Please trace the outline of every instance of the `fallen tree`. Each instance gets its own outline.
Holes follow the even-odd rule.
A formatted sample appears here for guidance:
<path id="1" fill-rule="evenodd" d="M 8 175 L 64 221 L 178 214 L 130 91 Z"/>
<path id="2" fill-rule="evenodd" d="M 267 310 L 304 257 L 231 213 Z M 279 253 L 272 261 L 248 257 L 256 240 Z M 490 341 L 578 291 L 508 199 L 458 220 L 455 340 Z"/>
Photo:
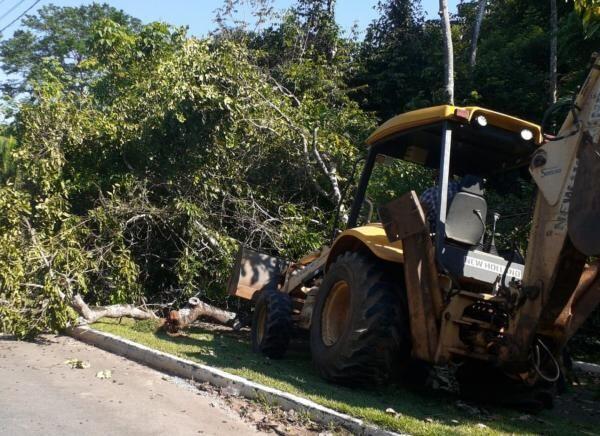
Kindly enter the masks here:
<path id="1" fill-rule="evenodd" d="M 167 309 L 162 325 L 165 330 L 170 333 L 175 334 L 188 327 L 200 317 L 206 317 L 221 324 L 227 325 L 236 328 L 238 324 L 236 322 L 237 317 L 236 313 L 223 310 L 201 301 L 198 297 L 193 297 L 188 302 L 190 306 L 176 311 Z M 139 307 L 129 304 L 121 304 L 106 306 L 100 306 L 92 307 L 88 306 L 80 295 L 76 294 L 71 300 L 70 304 L 73 309 L 80 315 L 79 324 L 90 324 L 95 322 L 102 318 L 121 318 L 126 317 L 138 320 L 156 319 L 160 319 L 154 312 L 148 309 Z"/>

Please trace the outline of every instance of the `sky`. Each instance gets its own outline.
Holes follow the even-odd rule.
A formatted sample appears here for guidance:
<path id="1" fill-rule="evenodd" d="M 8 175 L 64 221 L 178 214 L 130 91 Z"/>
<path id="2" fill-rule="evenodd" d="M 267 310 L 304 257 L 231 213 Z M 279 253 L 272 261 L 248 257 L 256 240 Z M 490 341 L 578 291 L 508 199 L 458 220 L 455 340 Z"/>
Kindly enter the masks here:
<path id="1" fill-rule="evenodd" d="M 105 0 L 99 2 L 105 2 L 145 22 L 156 21 L 164 21 L 170 24 L 189 26 L 190 33 L 197 36 L 202 36 L 214 28 L 214 11 L 223 4 L 223 0 Z M 338 21 L 343 28 L 348 30 L 356 23 L 362 32 L 376 16 L 374 8 L 378 0 L 337 0 L 336 16 Z M 44 5 L 52 3 L 59 6 L 78 6 L 91 3 L 93 1 L 79 0 L 42 0 L 27 13 L 31 14 Z M 9 14 L 0 19 L 0 28 L 8 24 L 34 3 L 34 0 L 25 0 Z M 437 18 L 439 0 L 422 0 L 422 7 L 430 18 Z M 15 6 L 22 0 L 0 0 L 0 17 Z M 285 9 L 293 4 L 294 0 L 275 0 L 275 6 L 279 9 Z M 13 31 L 18 29 L 18 21 L 5 32 L 4 37 L 10 37 Z M 449 0 L 450 11 L 455 13 L 458 0 Z"/>

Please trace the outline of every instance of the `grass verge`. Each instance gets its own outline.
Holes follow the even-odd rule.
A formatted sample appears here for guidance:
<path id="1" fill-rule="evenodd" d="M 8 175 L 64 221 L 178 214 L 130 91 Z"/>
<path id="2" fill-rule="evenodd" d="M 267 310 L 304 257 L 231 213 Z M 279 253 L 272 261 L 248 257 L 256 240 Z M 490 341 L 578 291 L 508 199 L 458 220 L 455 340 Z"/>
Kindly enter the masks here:
<path id="1" fill-rule="evenodd" d="M 592 421 L 584 422 L 549 411 L 532 416 L 501 408 L 487 409 L 489 413 L 478 416 L 466 412 L 457 404 L 458 398 L 436 391 L 417 392 L 397 386 L 390 386 L 377 390 L 352 389 L 330 384 L 320 379 L 312 367 L 309 351 L 304 343 L 295 344 L 284 360 L 273 361 L 251 352 L 247 333 L 239 333 L 228 331 L 216 331 L 199 327 L 190 328 L 186 336 L 171 337 L 161 332 L 156 332 L 154 324 L 123 319 L 120 324 L 110 320 L 102 320 L 92 326 L 97 329 L 117 335 L 164 352 L 201 363 L 213 366 L 256 382 L 310 399 L 320 404 L 367 421 L 390 430 L 418 435 L 518 434 L 597 434 L 598 425 Z M 389 407 L 399 413 L 393 415 L 385 412 Z"/>

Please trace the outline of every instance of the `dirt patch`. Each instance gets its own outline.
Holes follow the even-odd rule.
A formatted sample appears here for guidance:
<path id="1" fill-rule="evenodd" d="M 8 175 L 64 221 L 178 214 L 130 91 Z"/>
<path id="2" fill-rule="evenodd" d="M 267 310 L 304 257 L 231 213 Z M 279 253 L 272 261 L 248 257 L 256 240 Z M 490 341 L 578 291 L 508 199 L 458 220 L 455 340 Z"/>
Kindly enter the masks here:
<path id="1" fill-rule="evenodd" d="M 243 420 L 256 426 L 259 431 L 272 432 L 279 435 L 301 436 L 310 435 L 338 435 L 343 436 L 352 434 L 339 426 L 325 426 L 312 421 L 307 413 L 298 412 L 292 409 L 288 410 L 270 404 L 266 401 L 255 401 L 244 398 L 233 387 L 217 388 L 207 382 L 203 383 L 192 382 L 204 395 L 210 396 L 215 400 L 210 404 L 214 407 L 226 408 L 236 414 Z"/>
<path id="2" fill-rule="evenodd" d="M 246 422 L 253 424 L 258 430 L 283 435 L 299 436 L 310 435 L 350 435 L 351 433 L 339 426 L 333 425 L 327 426 L 314 422 L 307 413 L 298 412 L 292 409 L 288 410 L 270 404 L 266 401 L 252 400 L 242 397 L 233 387 L 218 388 L 208 383 L 201 383 L 189 381 L 202 393 L 213 398 L 212 405 L 230 410 Z M 193 323 L 193 327 L 222 336 L 234 339 L 247 341 L 250 337 L 250 329 L 246 327 L 235 331 L 231 327 L 200 321 Z M 307 346 L 304 340 L 294 341 L 293 346 L 300 347 Z M 186 330 L 182 330 L 171 337 L 187 337 Z"/>

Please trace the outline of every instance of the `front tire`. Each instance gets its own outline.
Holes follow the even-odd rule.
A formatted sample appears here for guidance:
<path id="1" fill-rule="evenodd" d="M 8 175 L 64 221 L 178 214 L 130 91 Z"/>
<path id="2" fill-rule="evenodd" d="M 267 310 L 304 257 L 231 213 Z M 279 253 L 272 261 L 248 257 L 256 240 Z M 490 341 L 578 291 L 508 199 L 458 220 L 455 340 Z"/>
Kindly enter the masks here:
<path id="1" fill-rule="evenodd" d="M 251 332 L 253 351 L 264 354 L 266 356 L 273 359 L 279 359 L 284 356 L 288 348 L 292 333 L 292 304 L 289 296 L 274 289 L 267 289 L 262 291 L 256 302 L 254 310 Z"/>
<path id="2" fill-rule="evenodd" d="M 348 385 L 382 384 L 393 378 L 410 362 L 410 339 L 404 287 L 401 278 L 395 280 L 382 261 L 375 260 L 358 253 L 346 253 L 337 258 L 328 271 L 318 293 L 311 323 L 311 350 L 314 363 L 321 376 L 330 381 Z"/>

